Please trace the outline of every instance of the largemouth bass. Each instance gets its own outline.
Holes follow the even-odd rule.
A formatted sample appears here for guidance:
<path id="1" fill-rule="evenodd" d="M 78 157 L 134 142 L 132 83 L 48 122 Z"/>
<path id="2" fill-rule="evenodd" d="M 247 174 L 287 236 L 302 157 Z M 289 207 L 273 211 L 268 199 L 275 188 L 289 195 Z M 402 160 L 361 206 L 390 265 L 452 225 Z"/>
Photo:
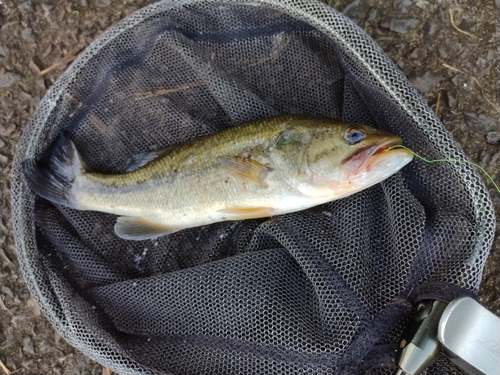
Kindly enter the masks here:
<path id="1" fill-rule="evenodd" d="M 295 212 L 348 196 L 380 182 L 395 173 L 412 160 L 413 156 L 407 149 L 387 149 L 403 142 L 400 137 L 360 124 L 350 124 L 322 117 L 306 116 L 283 116 L 246 123 L 178 146 L 137 155 L 131 159 L 123 174 L 104 174 L 87 170 L 74 144 L 67 136 L 63 136 L 56 142 L 50 158 L 41 164 L 31 160 L 24 163 L 24 172 L 29 186 L 35 193 L 53 202 L 79 210 L 92 210 L 119 215 L 114 230 L 119 237 L 132 240 L 144 240 L 173 233 L 186 228 L 200 226 L 222 221 L 258 218 Z"/>

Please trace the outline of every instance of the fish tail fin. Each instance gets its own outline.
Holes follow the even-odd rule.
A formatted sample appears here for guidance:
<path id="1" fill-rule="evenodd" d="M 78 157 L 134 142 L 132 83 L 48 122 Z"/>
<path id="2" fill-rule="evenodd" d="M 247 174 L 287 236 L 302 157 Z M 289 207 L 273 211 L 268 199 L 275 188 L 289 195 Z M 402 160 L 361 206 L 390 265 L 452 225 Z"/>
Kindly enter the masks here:
<path id="1" fill-rule="evenodd" d="M 34 160 L 28 160 L 23 163 L 23 172 L 27 182 L 32 191 L 38 195 L 55 203 L 70 207 L 76 208 L 72 198 L 71 189 L 76 176 L 84 172 L 85 166 L 74 144 L 65 133 L 57 139 L 47 160 L 39 163 Z"/>

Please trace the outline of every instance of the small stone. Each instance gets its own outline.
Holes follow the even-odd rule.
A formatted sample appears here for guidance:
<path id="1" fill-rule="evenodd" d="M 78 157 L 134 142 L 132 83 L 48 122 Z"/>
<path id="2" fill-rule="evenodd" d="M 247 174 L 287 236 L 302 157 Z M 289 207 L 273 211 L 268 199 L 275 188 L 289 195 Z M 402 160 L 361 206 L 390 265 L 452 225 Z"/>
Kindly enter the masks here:
<path id="1" fill-rule="evenodd" d="M 488 50 L 488 52 L 486 58 L 488 60 L 493 60 L 495 56 L 495 54 L 494 50 L 490 50 L 492 49 Z"/>
<path id="2" fill-rule="evenodd" d="M 420 93 L 424 93 L 429 91 L 435 86 L 443 79 L 441 75 L 433 72 L 425 72 L 424 74 L 416 75 L 409 78 L 412 84 Z"/>
<path id="3" fill-rule="evenodd" d="M 499 133 L 495 131 L 489 131 L 486 136 L 487 143 L 492 144 L 497 144 L 500 140 L 500 133 Z"/>
<path id="4" fill-rule="evenodd" d="M 405 47 L 407 47 L 407 44 L 405 43 L 399 43 L 394 46 L 393 51 L 394 51 L 398 52 L 404 50 Z"/>
<path id="5" fill-rule="evenodd" d="M 483 114 L 479 115 L 473 112 L 464 112 L 464 120 L 471 130 L 476 131 L 485 135 L 489 132 L 496 122 L 495 119 L 492 118 Z"/>
<path id="6" fill-rule="evenodd" d="M 6 33 L 10 28 L 19 24 L 19 21 L 11 21 L 13 22 L 8 22 L 2 25 L 0 29 L 0 30 L 2 33 Z"/>
<path id="7" fill-rule="evenodd" d="M 23 351 L 26 353 L 34 355 L 35 354 L 34 345 L 34 344 L 31 338 L 29 337 L 25 337 L 23 340 Z"/>
<path id="8" fill-rule="evenodd" d="M 404 60 L 401 60 L 397 61 L 396 65 L 402 70 L 404 70 L 406 66 L 406 64 Z"/>
<path id="9" fill-rule="evenodd" d="M 5 286 L 2 286 L 1 289 L 2 292 L 12 298 L 13 297 L 13 293 L 11 289 Z"/>
<path id="10" fill-rule="evenodd" d="M 22 12 L 32 12 L 33 10 L 33 6 L 31 1 L 27 1 L 18 6 L 19 11 Z"/>
<path id="11" fill-rule="evenodd" d="M 6 165 L 8 160 L 9 159 L 5 156 L 1 154 L 0 155 L 0 165 Z"/>
<path id="12" fill-rule="evenodd" d="M 394 5 L 396 12 L 403 13 L 409 13 L 413 2 L 412 0 L 394 0 Z"/>
<path id="13" fill-rule="evenodd" d="M 0 149 L 1 149 L 5 146 L 5 142 L 3 142 L 0 138 Z"/>
<path id="14" fill-rule="evenodd" d="M 7 57 L 10 53 L 10 52 L 9 48 L 0 45 L 0 56 Z"/>
<path id="15" fill-rule="evenodd" d="M 470 49 L 468 48 L 464 48 L 461 54 L 460 55 L 460 59 L 463 60 L 467 60 L 470 55 Z"/>
<path id="16" fill-rule="evenodd" d="M 459 46 L 455 39 L 453 38 L 446 38 L 444 42 L 444 44 L 447 50 L 450 51 L 455 52 L 459 49 L 456 48 Z"/>
<path id="17" fill-rule="evenodd" d="M 457 75 L 453 76 L 451 80 L 454 85 L 458 87 L 461 86 L 462 80 L 460 75 Z"/>
<path id="18" fill-rule="evenodd" d="M 45 90 L 47 89 L 46 85 L 45 84 L 45 79 L 42 77 L 36 80 L 36 82 L 37 86 Z"/>
<path id="19" fill-rule="evenodd" d="M 429 27 L 429 28 L 428 32 L 429 36 L 434 36 L 437 29 L 438 24 L 436 22 L 432 22 Z"/>
<path id="20" fill-rule="evenodd" d="M 424 57 L 425 53 L 425 52 L 422 48 L 416 47 L 408 57 L 409 59 L 416 60 L 420 60 Z"/>
<path id="21" fill-rule="evenodd" d="M 374 8 L 370 11 L 367 21 L 370 22 L 374 21 L 377 15 L 377 10 L 378 9 Z"/>
<path id="22" fill-rule="evenodd" d="M 25 28 L 21 33 L 21 37 L 26 41 L 33 42 L 35 41 L 35 36 L 34 38 L 33 32 L 31 28 Z"/>
<path id="23" fill-rule="evenodd" d="M 98 7 L 105 8 L 111 5 L 112 1 L 113 0 L 96 0 L 96 6 Z"/>
<path id="24" fill-rule="evenodd" d="M 456 107 L 457 103 L 457 99 L 449 92 L 446 92 L 446 98 L 448 107 L 452 109 Z"/>
<path id="25" fill-rule="evenodd" d="M 8 126 L 4 127 L 0 127 L 0 136 L 9 137 L 11 133 L 15 130 L 15 125 L 13 124 L 9 124 Z"/>
<path id="26" fill-rule="evenodd" d="M 483 70 L 485 68 L 486 64 L 486 60 L 482 58 L 478 58 L 475 64 L 480 70 Z"/>
<path id="27" fill-rule="evenodd" d="M 40 73 L 40 68 L 32 61 L 34 60 L 30 60 L 28 65 L 31 71 L 38 76 Z"/>
<path id="28" fill-rule="evenodd" d="M 414 18 L 404 19 L 397 19 L 391 18 L 382 22 L 381 25 L 382 27 L 390 29 L 390 30 L 401 34 L 405 34 L 411 30 L 417 27 L 419 23 L 419 20 Z"/>
<path id="29" fill-rule="evenodd" d="M 417 6 L 419 8 L 424 10 L 425 9 L 429 6 L 429 2 L 425 0 L 416 0 L 415 2 L 415 6 Z"/>
<path id="30" fill-rule="evenodd" d="M 61 341 L 62 337 L 55 329 L 54 331 L 54 341 L 56 345 Z"/>
<path id="31" fill-rule="evenodd" d="M 21 76 L 17 74 L 9 72 L 5 73 L 0 72 L 0 88 L 7 88 L 11 86 L 13 84 L 21 80 Z"/>
<path id="32" fill-rule="evenodd" d="M 41 6 L 44 13 L 44 18 L 45 18 L 50 21 L 51 19 L 51 12 L 54 6 L 43 3 L 42 4 Z"/>
<path id="33" fill-rule="evenodd" d="M 33 315 L 37 317 L 41 315 L 41 312 L 39 307 L 35 301 L 31 296 L 27 301 L 27 305 L 31 310 L 33 313 Z"/>
<path id="34" fill-rule="evenodd" d="M 360 5 L 360 0 L 354 0 L 354 1 L 347 5 L 344 9 L 342 13 L 347 17 L 353 19 L 356 17 L 358 9 Z"/>

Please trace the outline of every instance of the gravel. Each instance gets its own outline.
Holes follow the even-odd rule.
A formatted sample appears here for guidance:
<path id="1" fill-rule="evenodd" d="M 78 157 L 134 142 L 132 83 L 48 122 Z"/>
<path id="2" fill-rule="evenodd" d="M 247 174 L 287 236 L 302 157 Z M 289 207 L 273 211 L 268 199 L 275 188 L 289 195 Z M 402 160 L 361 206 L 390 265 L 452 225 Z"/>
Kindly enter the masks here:
<path id="1" fill-rule="evenodd" d="M 428 71 L 423 73 L 419 73 L 415 75 L 410 75 L 409 79 L 413 86 L 421 93 L 425 93 L 429 91 L 439 84 L 443 79 L 443 78 L 440 74 L 433 72 Z M 412 58 L 411 56 L 410 54 L 410 58 Z"/>
<path id="2" fill-rule="evenodd" d="M 495 131 L 491 131 L 487 133 L 486 138 L 486 139 L 488 143 L 493 145 L 497 144 L 500 140 L 500 133 Z"/>
<path id="3" fill-rule="evenodd" d="M 144 0 L 77 0 L 69 2 L 0 0 L 0 317 L 0 358 L 15 375 L 38 374 L 102 374 L 102 368 L 66 343 L 47 322 L 29 294 L 19 270 L 10 219 L 10 167 L 17 142 L 25 125 L 48 88 L 65 71 L 63 67 L 40 78 L 39 72 L 56 62 L 73 49 L 85 47 L 111 25 L 148 1 Z M 463 148 L 469 159 L 487 169 L 498 182 L 500 176 L 500 126 L 500 52 L 498 45 L 500 34 L 499 12 L 500 0 L 461 2 L 449 0 L 392 0 L 330 0 L 331 5 L 351 18 L 371 35 L 411 80 L 431 107 L 439 109 L 437 115 Z M 500 264 L 500 231 L 497 230 L 496 239 L 484 271 L 478 300 L 500 317 L 500 279 L 497 274 Z M 500 194 L 494 190 L 491 182 L 486 179 L 499 220 Z M 455 25 L 475 36 L 465 35 L 451 26 L 448 11 L 451 6 L 454 10 Z"/>
<path id="4" fill-rule="evenodd" d="M 465 121 L 469 128 L 482 134 L 486 135 L 496 124 L 496 122 L 494 118 L 487 116 L 483 114 L 479 114 L 472 112 L 464 112 L 464 117 Z"/>
<path id="5" fill-rule="evenodd" d="M 96 2 L 96 6 L 101 8 L 105 8 L 111 5 L 112 1 L 113 0 L 97 0 Z"/>
<path id="6" fill-rule="evenodd" d="M 25 28 L 21 33 L 21 37 L 26 41 L 33 42 L 35 41 L 35 38 L 33 34 L 33 30 L 30 28 Z"/>
<path id="7" fill-rule="evenodd" d="M 411 30 L 416 28 L 419 24 L 419 20 L 414 18 L 401 19 L 389 18 L 380 24 L 383 28 L 387 28 L 393 31 L 401 34 L 405 34 Z"/>
<path id="8" fill-rule="evenodd" d="M 0 72 L 0 88 L 7 88 L 11 86 L 15 83 L 21 80 L 21 75 L 17 74 L 11 72 L 3 73 Z"/>
<path id="9" fill-rule="evenodd" d="M 411 0 L 394 0 L 394 7 L 396 12 L 405 14 L 409 13 L 413 4 L 413 1 Z"/>

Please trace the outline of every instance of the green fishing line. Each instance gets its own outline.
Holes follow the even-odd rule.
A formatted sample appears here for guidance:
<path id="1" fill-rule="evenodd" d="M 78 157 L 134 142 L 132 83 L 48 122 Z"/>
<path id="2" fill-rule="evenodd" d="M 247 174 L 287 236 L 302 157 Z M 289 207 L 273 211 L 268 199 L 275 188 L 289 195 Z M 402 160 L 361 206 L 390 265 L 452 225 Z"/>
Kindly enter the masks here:
<path id="1" fill-rule="evenodd" d="M 401 145 L 396 145 L 388 148 L 387 151 L 397 148 L 402 148 L 406 149 L 412 153 L 416 157 L 427 163 L 450 162 L 466 164 L 469 164 L 474 166 L 483 172 L 493 184 L 496 190 L 500 193 L 500 189 L 499 187 L 491 176 L 484 168 L 477 164 L 473 162 L 467 160 L 453 159 L 437 159 L 429 160 L 418 154 L 414 151 L 405 146 Z"/>

